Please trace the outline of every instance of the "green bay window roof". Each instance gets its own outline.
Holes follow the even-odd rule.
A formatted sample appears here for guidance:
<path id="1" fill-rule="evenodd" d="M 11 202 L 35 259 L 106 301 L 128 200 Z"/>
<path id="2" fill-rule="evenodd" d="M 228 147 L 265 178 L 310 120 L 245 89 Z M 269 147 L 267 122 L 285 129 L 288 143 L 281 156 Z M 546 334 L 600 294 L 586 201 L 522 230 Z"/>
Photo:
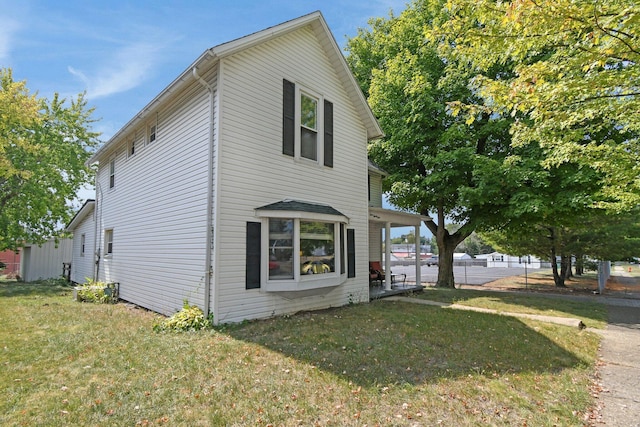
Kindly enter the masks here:
<path id="1" fill-rule="evenodd" d="M 321 220 L 336 221 L 348 223 L 348 217 L 331 206 L 322 204 L 293 200 L 284 200 L 273 203 L 256 208 L 256 215 L 259 217 L 288 217 L 316 219 Z"/>

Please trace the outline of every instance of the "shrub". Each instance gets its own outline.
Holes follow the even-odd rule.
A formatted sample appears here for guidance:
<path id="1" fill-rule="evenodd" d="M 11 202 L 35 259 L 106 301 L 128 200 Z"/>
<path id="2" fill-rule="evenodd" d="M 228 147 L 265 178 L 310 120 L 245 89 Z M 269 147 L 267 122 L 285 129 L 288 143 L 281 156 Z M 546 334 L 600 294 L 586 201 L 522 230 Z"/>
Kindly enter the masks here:
<path id="1" fill-rule="evenodd" d="M 186 299 L 183 303 L 183 307 L 180 311 L 158 323 L 154 324 L 153 328 L 155 332 L 172 331 L 194 331 L 213 328 L 212 316 L 206 317 L 201 309 L 194 305 L 190 305 Z"/>
<path id="2" fill-rule="evenodd" d="M 118 298 L 116 284 L 112 283 L 106 283 L 89 279 L 86 280 L 88 281 L 77 289 L 77 300 L 83 302 L 100 303 L 104 304 L 117 302 Z"/>

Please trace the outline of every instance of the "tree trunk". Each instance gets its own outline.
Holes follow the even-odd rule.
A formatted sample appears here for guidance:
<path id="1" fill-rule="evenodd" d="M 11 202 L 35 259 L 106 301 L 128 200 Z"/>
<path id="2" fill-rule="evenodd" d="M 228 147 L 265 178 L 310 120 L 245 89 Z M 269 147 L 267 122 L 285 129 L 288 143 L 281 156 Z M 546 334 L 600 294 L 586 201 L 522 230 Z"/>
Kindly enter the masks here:
<path id="1" fill-rule="evenodd" d="M 439 206 L 437 210 L 438 221 L 437 225 L 433 220 L 425 221 L 425 224 L 434 235 L 438 246 L 439 261 L 438 264 L 438 278 L 436 283 L 436 287 L 455 288 L 455 280 L 453 270 L 453 255 L 456 247 L 473 232 L 474 226 L 468 223 L 459 228 L 456 232 L 450 233 L 445 227 L 445 217 L 444 210 Z M 428 215 L 424 211 L 422 215 Z"/>
<path id="2" fill-rule="evenodd" d="M 448 238 L 442 244 L 438 241 L 439 258 L 438 267 L 438 278 L 436 283 L 436 287 L 455 288 L 455 280 L 453 270 L 453 257 L 454 251 L 457 246 L 457 243 L 453 244 L 452 239 Z"/>
<path id="3" fill-rule="evenodd" d="M 564 255 L 561 257 L 562 261 L 562 266 L 563 276 L 565 280 L 569 280 L 572 276 L 572 266 L 571 255 Z"/>
<path id="4" fill-rule="evenodd" d="M 548 229 L 549 233 L 550 247 L 550 260 L 554 279 L 555 287 L 565 287 L 565 280 L 564 269 L 560 272 L 558 271 L 557 256 L 556 247 L 557 243 L 556 236 L 556 231 L 552 226 Z M 564 264 L 565 263 L 561 262 L 562 266 L 561 268 L 564 268 Z"/>
<path id="5" fill-rule="evenodd" d="M 555 287 L 565 287 L 564 280 L 564 275 L 558 271 L 558 267 L 555 246 L 552 246 L 551 250 L 550 259 L 554 279 Z"/>
<path id="6" fill-rule="evenodd" d="M 582 255 L 576 255 L 575 270 L 575 275 L 578 276 L 582 276 L 584 272 L 584 256 Z"/>

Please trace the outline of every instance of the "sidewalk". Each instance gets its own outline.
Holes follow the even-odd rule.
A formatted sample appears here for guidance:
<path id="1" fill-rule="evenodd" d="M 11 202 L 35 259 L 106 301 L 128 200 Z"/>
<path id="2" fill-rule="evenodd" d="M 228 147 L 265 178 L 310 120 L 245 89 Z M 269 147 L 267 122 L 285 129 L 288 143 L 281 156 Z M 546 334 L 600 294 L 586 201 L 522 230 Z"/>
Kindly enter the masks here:
<path id="1" fill-rule="evenodd" d="M 609 322 L 607 329 L 602 332 L 603 338 L 601 346 L 599 374 L 602 390 L 598 397 L 600 416 L 596 424 L 598 426 L 617 426 L 640 427 L 640 299 L 614 298 L 608 296 L 603 299 L 608 306 Z"/>

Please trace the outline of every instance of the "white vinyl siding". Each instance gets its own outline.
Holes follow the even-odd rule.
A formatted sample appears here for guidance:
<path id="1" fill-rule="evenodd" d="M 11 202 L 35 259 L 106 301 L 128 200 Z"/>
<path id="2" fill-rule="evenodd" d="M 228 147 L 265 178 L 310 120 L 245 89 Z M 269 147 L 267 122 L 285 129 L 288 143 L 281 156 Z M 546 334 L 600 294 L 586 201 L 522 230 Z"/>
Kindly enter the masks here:
<path id="1" fill-rule="evenodd" d="M 175 94 L 165 108 L 151 114 L 150 118 L 141 123 L 135 134 L 136 141 L 147 139 L 150 121 L 162 131 L 154 143 L 144 147 L 138 144 L 135 156 L 129 157 L 128 161 L 119 161 L 126 156 L 126 140 L 122 141 L 117 150 L 118 174 L 118 192 L 104 192 L 98 199 L 98 235 L 103 237 L 105 229 L 114 229 L 114 254 L 100 260 L 100 279 L 120 283 L 120 298 L 164 314 L 171 314 L 180 309 L 184 299 L 203 308 L 206 243 L 207 193 L 209 141 L 209 95 L 202 85 L 194 81 L 182 91 Z M 98 170 L 99 186 L 105 187 L 108 183 L 107 163 Z M 203 76 L 215 85 L 215 69 Z M 101 241 L 97 247 L 105 247 Z"/>
<path id="2" fill-rule="evenodd" d="M 94 241 L 95 225 L 94 216 L 92 210 L 73 231 L 74 235 L 73 242 L 71 266 L 71 281 L 77 283 L 85 283 L 86 279 L 93 277 L 95 265 L 94 248 Z M 82 241 L 81 236 L 84 236 L 84 256 L 81 256 L 81 247 Z"/>
<path id="3" fill-rule="evenodd" d="M 382 199 L 383 195 L 382 190 L 382 177 L 377 174 L 373 174 L 369 173 L 369 206 L 372 207 L 382 208 Z"/>
<path id="4" fill-rule="evenodd" d="M 370 222 L 369 227 L 369 261 L 383 261 L 384 257 L 382 253 L 382 236 L 384 224 L 377 222 Z"/>
<path id="5" fill-rule="evenodd" d="M 217 310 L 214 314 L 218 322 L 231 322 L 245 319 L 346 304 L 350 296 L 357 301 L 368 301 L 368 236 L 366 131 L 340 80 L 311 29 L 307 27 L 223 60 L 221 82 L 223 86 L 219 135 L 220 165 L 220 191 L 218 204 L 217 247 L 224 248 L 217 253 Z M 256 221 L 255 208 L 284 199 L 293 199 L 328 204 L 350 218 L 348 228 L 356 229 L 356 277 L 336 287 L 325 295 L 287 299 L 275 292 L 267 292 L 263 289 L 245 290 L 245 222 Z M 294 81 L 331 101 L 334 106 L 334 168 L 328 168 L 282 155 L 282 79 Z"/>
<path id="6" fill-rule="evenodd" d="M 67 263 L 72 261 L 72 251 L 73 241 L 70 239 L 59 239 L 57 243 L 53 238 L 40 245 L 28 245 L 23 249 L 22 256 L 21 277 L 26 282 L 42 279 L 57 278 L 61 277 L 63 272 L 63 263 Z"/>

